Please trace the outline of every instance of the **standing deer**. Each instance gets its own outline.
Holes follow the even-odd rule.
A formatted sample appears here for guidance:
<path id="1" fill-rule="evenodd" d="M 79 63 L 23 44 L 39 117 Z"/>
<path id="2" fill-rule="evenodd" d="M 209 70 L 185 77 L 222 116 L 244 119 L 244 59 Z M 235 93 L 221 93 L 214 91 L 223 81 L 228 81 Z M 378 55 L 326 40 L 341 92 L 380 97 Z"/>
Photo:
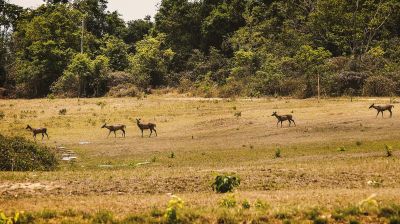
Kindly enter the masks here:
<path id="1" fill-rule="evenodd" d="M 33 134 L 34 139 L 36 140 L 36 135 L 38 134 L 42 134 L 42 141 L 44 137 L 45 134 L 49 140 L 49 137 L 47 133 L 47 128 L 33 128 L 29 125 L 27 125 L 26 129 L 31 131 Z"/>
<path id="2" fill-rule="evenodd" d="M 126 126 L 124 125 L 109 125 L 105 124 L 100 128 L 105 128 L 109 130 L 108 138 L 111 133 L 111 132 L 115 132 L 114 133 L 116 139 L 116 131 L 120 130 L 122 131 L 122 135 L 125 139 L 125 135 L 126 131 L 125 133 Z"/>
<path id="3" fill-rule="evenodd" d="M 150 131 L 150 135 L 149 136 L 150 138 L 153 132 L 154 131 L 156 135 L 157 136 L 158 136 L 157 133 L 156 128 L 155 130 L 156 124 L 150 123 L 146 124 L 142 124 L 141 121 L 141 119 L 136 119 L 137 123 L 137 125 L 141 131 L 142 133 L 142 139 L 143 137 L 143 131 L 147 129 L 151 130 Z"/>
<path id="4" fill-rule="evenodd" d="M 277 126 L 278 128 L 278 124 L 281 123 L 281 128 L 282 126 L 283 121 L 287 121 L 285 120 L 289 121 L 289 126 L 290 128 L 292 121 L 296 127 L 296 124 L 294 120 L 293 119 L 292 115 L 281 115 L 281 116 L 276 113 L 278 112 L 272 112 L 274 113 L 270 116 L 274 116 L 278 119 Z"/>
<path id="5" fill-rule="evenodd" d="M 394 107 L 394 105 L 389 105 L 379 106 L 375 106 L 375 104 L 372 104 L 369 108 L 369 109 L 373 108 L 377 110 L 377 114 L 376 117 L 380 114 L 378 113 L 382 113 L 382 119 L 383 117 L 383 112 L 387 110 L 390 112 L 390 117 L 392 117 L 392 110 Z"/>

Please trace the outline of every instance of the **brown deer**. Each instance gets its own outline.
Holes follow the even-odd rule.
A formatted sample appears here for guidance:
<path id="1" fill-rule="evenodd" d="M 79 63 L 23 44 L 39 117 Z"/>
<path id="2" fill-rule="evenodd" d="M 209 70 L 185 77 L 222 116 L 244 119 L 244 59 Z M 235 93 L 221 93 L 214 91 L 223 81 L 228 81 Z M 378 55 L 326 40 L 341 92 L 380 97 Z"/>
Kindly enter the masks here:
<path id="1" fill-rule="evenodd" d="M 45 134 L 49 140 L 49 137 L 47 133 L 47 128 L 33 128 L 29 125 L 27 125 L 26 129 L 31 131 L 33 134 L 34 139 L 36 140 L 36 135 L 38 134 L 42 134 L 42 141 L 44 137 Z"/>
<path id="2" fill-rule="evenodd" d="M 141 119 L 136 119 L 137 123 L 137 125 L 141 131 L 142 133 L 142 139 L 143 137 L 143 131 L 147 129 L 151 130 L 150 131 L 150 134 L 149 136 L 150 138 L 153 132 L 154 131 L 156 135 L 157 136 L 158 136 L 157 133 L 156 128 L 155 130 L 156 124 L 151 123 L 143 124 L 141 123 Z"/>
<path id="3" fill-rule="evenodd" d="M 379 114 L 380 112 L 382 115 L 382 119 L 383 117 L 383 112 L 387 110 L 390 112 L 390 117 L 392 117 L 392 110 L 394 107 L 394 105 L 393 105 L 375 106 L 375 104 L 372 104 L 369 108 L 369 109 L 373 108 L 377 110 L 378 114 L 377 112 L 376 118 Z"/>
<path id="4" fill-rule="evenodd" d="M 111 133 L 111 132 L 115 132 L 114 133 L 116 139 L 116 131 L 120 130 L 122 131 L 122 135 L 125 139 L 125 135 L 126 131 L 125 133 L 126 126 L 124 125 L 118 124 L 120 125 L 109 125 L 105 124 L 100 128 L 105 128 L 109 130 L 108 138 Z"/>
<path id="5" fill-rule="evenodd" d="M 296 124 L 294 120 L 293 119 L 292 115 L 281 115 L 281 116 L 276 113 L 278 112 L 272 112 L 274 113 L 270 116 L 274 116 L 278 119 L 277 126 L 278 128 L 278 124 L 281 123 L 281 128 L 282 126 L 283 121 L 287 121 L 285 120 L 289 121 L 289 126 L 290 128 L 292 121 L 296 127 Z"/>

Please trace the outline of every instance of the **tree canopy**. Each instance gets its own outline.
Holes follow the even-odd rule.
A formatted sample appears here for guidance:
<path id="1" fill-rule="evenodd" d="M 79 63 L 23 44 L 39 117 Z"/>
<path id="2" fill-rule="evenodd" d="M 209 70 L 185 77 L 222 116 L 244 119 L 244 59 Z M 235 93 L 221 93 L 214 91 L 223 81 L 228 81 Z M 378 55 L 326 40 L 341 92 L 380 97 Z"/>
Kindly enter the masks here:
<path id="1" fill-rule="evenodd" d="M 103 96 L 112 86 L 113 73 L 124 74 L 127 84 L 143 89 L 169 86 L 204 96 L 256 96 L 273 95 L 311 97 L 316 94 L 316 77 L 320 75 L 323 94 L 333 96 L 348 94 L 369 95 L 400 94 L 400 27 L 400 2 L 396 0 L 323 0 L 201 0 L 197 1 L 181 0 L 162 0 L 154 18 L 147 17 L 132 21 L 124 21 L 119 13 L 107 11 L 108 0 L 44 0 L 44 4 L 36 9 L 25 9 L 1 0 L 0 9 L 0 87 L 7 89 L 10 97 L 43 97 L 49 94 L 68 96 Z M 393 83 L 391 89 L 380 92 L 379 79 Z"/>

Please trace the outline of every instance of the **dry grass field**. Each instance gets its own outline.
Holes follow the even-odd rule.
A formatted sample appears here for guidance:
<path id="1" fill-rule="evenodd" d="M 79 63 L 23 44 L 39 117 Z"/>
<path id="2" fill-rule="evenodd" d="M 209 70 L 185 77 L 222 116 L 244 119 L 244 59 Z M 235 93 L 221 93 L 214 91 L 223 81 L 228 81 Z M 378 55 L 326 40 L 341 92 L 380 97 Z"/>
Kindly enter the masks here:
<path id="1" fill-rule="evenodd" d="M 326 99 L 319 103 L 315 100 L 279 99 L 237 99 L 233 100 L 188 98 L 173 96 L 150 96 L 144 99 L 128 98 L 9 100 L 0 100 L 0 109 L 6 115 L 0 122 L 1 133 L 8 136 L 18 136 L 33 137 L 25 128 L 28 123 L 34 127 L 47 127 L 50 139 L 37 140 L 38 143 L 53 147 L 64 147 L 77 153 L 77 162 L 61 162 L 59 170 L 52 172 L 0 172 L 0 209 L 7 213 L 22 211 L 63 214 L 67 211 L 78 211 L 85 215 L 106 210 L 112 212 L 116 221 L 133 214 L 152 214 L 159 210 L 164 211 L 171 194 L 179 196 L 185 203 L 185 209 L 203 218 L 193 218 L 200 222 L 216 222 L 223 223 L 236 222 L 258 218 L 258 222 L 264 222 L 280 223 L 284 220 L 288 221 L 310 223 L 312 219 L 306 215 L 318 208 L 318 215 L 331 222 L 348 223 L 351 218 L 337 219 L 333 216 L 341 208 L 350 208 L 373 194 L 380 209 L 400 202 L 400 105 L 395 104 L 393 119 L 386 111 L 384 118 L 375 118 L 376 111 L 367 109 L 371 103 L 389 103 L 389 99 L 354 99 L 352 103 L 348 98 Z M 220 210 L 220 200 L 226 196 L 212 192 L 211 185 L 214 175 L 220 173 L 236 173 L 241 179 L 241 185 L 233 192 L 238 204 L 234 209 Z M 157 123 L 158 137 L 141 137 L 135 118 L 142 118 L 143 122 Z M 281 114 L 292 113 L 297 127 L 276 127 L 276 118 L 270 116 L 274 110 Z M 121 132 L 115 139 L 112 133 L 107 139 L 108 130 L 99 128 L 106 122 L 110 124 L 127 124 L 127 138 L 121 138 Z M 375 212 L 356 218 L 368 223 L 385 223 L 390 219 Z M 44 222 L 55 223 L 62 222 L 78 223 L 77 215 L 67 218 L 51 214 Z M 240 208 L 243 200 L 248 200 L 251 204 L 257 201 L 267 204 L 262 212 L 252 206 L 247 212 Z M 393 156 L 386 157 L 385 144 L 393 147 Z M 282 153 L 279 159 L 275 155 L 278 147 Z M 59 110 L 66 108 L 66 115 L 60 115 Z M 84 219 L 82 215 L 78 222 L 89 222 Z M 242 117 L 233 116 L 241 111 Z"/>

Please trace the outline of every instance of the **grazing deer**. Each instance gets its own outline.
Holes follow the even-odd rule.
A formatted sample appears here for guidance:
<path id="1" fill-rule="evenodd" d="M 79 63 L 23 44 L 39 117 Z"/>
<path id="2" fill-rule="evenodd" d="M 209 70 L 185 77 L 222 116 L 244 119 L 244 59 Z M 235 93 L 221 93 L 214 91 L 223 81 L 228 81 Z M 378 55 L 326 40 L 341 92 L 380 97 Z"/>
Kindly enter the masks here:
<path id="1" fill-rule="evenodd" d="M 277 126 L 278 128 L 278 124 L 281 123 L 281 128 L 282 126 L 283 121 L 287 121 L 285 120 L 289 121 L 289 127 L 291 126 L 291 122 L 293 122 L 296 127 L 296 124 L 294 120 L 293 119 L 292 115 L 281 115 L 281 116 L 276 113 L 278 112 L 272 112 L 274 113 L 270 116 L 274 116 L 278 119 Z"/>
<path id="2" fill-rule="evenodd" d="M 378 114 L 377 112 L 376 118 L 379 114 L 380 113 L 382 113 L 382 119 L 383 117 L 383 112 L 387 110 L 390 112 L 390 117 L 392 117 L 392 110 L 394 107 L 394 105 L 389 105 L 379 106 L 375 106 L 375 104 L 372 104 L 369 108 L 369 109 L 373 108 L 377 110 Z"/>
<path id="3" fill-rule="evenodd" d="M 36 135 L 38 134 L 42 134 L 42 141 L 44 137 L 45 134 L 49 140 L 49 137 L 47 133 L 47 128 L 33 128 L 29 125 L 27 125 L 26 129 L 31 131 L 33 134 L 34 139 L 36 140 Z"/>
<path id="4" fill-rule="evenodd" d="M 154 131 L 156 135 L 157 136 L 158 136 L 157 133 L 156 128 L 155 130 L 156 124 L 150 123 L 146 124 L 142 124 L 141 121 L 141 119 L 136 119 L 137 123 L 137 125 L 141 131 L 142 133 L 142 139 L 143 137 L 143 131 L 147 129 L 151 130 L 150 131 L 150 135 L 149 136 L 150 138 L 153 132 Z"/>
<path id="5" fill-rule="evenodd" d="M 100 128 L 105 128 L 109 130 L 108 138 L 111 133 L 111 132 L 115 132 L 114 133 L 116 139 L 116 131 L 120 130 L 122 131 L 122 135 L 125 139 L 125 135 L 126 131 L 125 133 L 126 126 L 124 125 L 109 125 L 105 124 Z"/>

